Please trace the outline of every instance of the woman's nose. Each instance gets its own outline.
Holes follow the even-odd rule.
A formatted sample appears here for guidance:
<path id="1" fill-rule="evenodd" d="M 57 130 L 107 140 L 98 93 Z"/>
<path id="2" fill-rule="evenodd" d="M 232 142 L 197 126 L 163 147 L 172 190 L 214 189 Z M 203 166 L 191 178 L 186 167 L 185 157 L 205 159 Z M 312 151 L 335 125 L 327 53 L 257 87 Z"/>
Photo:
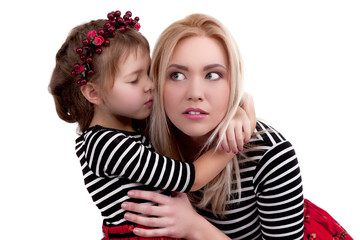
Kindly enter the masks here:
<path id="1" fill-rule="evenodd" d="M 204 100 L 204 87 L 202 81 L 199 79 L 193 79 L 189 81 L 187 92 L 187 100 L 196 101 L 200 101 Z"/>

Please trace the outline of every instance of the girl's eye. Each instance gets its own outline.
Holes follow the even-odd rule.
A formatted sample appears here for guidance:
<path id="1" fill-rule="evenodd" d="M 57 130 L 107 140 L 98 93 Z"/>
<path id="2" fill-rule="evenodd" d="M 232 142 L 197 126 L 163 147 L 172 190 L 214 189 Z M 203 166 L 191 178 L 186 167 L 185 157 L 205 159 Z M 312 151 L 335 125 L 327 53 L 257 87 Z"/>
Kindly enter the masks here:
<path id="1" fill-rule="evenodd" d="M 221 75 L 219 73 L 211 72 L 210 74 L 209 72 L 206 76 L 206 79 L 215 80 L 219 79 L 220 77 L 221 79 Z"/>
<path id="2" fill-rule="evenodd" d="M 133 80 L 129 83 L 133 84 L 136 84 L 138 81 L 138 79 L 134 79 L 136 80 Z"/>
<path id="3" fill-rule="evenodd" d="M 172 73 L 170 74 L 170 78 L 173 80 L 184 80 L 185 78 L 184 74 L 177 72 Z"/>

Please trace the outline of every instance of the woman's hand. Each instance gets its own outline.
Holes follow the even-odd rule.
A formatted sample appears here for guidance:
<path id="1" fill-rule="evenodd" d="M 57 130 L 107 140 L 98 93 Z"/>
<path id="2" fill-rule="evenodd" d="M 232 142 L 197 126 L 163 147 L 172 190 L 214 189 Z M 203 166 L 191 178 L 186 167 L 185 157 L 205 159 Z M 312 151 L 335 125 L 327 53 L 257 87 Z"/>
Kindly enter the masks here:
<path id="1" fill-rule="evenodd" d="M 135 198 L 147 200 L 158 204 L 158 206 L 153 206 L 145 204 L 141 204 L 130 202 L 124 202 L 121 207 L 125 210 L 135 212 L 141 214 L 148 215 L 146 216 L 142 216 L 128 212 L 124 215 L 126 220 L 151 228 L 142 228 L 138 227 L 134 229 L 134 233 L 142 237 L 158 237 L 165 236 L 174 238 L 197 239 L 229 239 L 226 235 L 212 225 L 195 211 L 192 207 L 185 193 L 174 193 L 173 197 L 166 196 L 155 192 L 136 190 L 131 190 L 128 194 L 131 198 Z M 148 216 L 154 216 L 155 217 L 146 217 Z"/>
<path id="2" fill-rule="evenodd" d="M 249 141 L 254 130 L 256 125 L 256 117 L 253 99 L 251 95 L 247 93 L 244 93 L 239 107 L 234 117 L 230 122 L 227 129 L 221 128 L 219 132 L 219 137 L 225 134 L 221 142 L 222 149 L 228 152 L 232 151 L 232 152 L 236 153 L 243 150 L 243 146 Z"/>

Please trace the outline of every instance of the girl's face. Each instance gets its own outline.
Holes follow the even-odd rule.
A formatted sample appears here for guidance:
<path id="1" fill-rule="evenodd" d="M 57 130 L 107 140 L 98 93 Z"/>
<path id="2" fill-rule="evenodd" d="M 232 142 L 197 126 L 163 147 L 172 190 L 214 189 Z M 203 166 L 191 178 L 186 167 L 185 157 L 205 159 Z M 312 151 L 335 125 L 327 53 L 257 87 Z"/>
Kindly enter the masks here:
<path id="1" fill-rule="evenodd" d="M 180 41 L 175 48 L 167 68 L 167 77 L 164 86 L 164 104 L 166 113 L 170 120 L 177 128 L 190 137 L 201 137 L 209 133 L 216 128 L 224 117 L 227 111 L 230 93 L 230 89 L 227 58 L 226 53 L 220 42 L 212 38 L 200 36 L 190 37 Z"/>
<path id="2" fill-rule="evenodd" d="M 124 61 L 119 61 L 118 66 L 118 70 L 115 76 L 113 87 L 106 93 L 105 104 L 112 115 L 125 117 L 135 119 L 143 119 L 149 116 L 152 109 L 153 97 L 152 93 L 153 83 L 150 79 L 148 73 L 150 65 L 150 57 L 148 53 L 139 48 L 136 52 L 131 53 Z"/>

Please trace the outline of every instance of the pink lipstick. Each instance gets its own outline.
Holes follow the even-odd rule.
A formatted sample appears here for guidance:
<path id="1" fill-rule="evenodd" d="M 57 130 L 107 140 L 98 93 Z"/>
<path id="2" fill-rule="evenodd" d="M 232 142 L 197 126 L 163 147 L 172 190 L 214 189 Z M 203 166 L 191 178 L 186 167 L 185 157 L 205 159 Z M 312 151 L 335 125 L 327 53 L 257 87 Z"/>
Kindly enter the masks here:
<path id="1" fill-rule="evenodd" d="M 201 109 L 197 108 L 189 108 L 187 109 L 183 112 L 184 116 L 188 118 L 188 119 L 195 120 L 199 120 L 205 118 L 208 114 L 207 112 Z"/>

